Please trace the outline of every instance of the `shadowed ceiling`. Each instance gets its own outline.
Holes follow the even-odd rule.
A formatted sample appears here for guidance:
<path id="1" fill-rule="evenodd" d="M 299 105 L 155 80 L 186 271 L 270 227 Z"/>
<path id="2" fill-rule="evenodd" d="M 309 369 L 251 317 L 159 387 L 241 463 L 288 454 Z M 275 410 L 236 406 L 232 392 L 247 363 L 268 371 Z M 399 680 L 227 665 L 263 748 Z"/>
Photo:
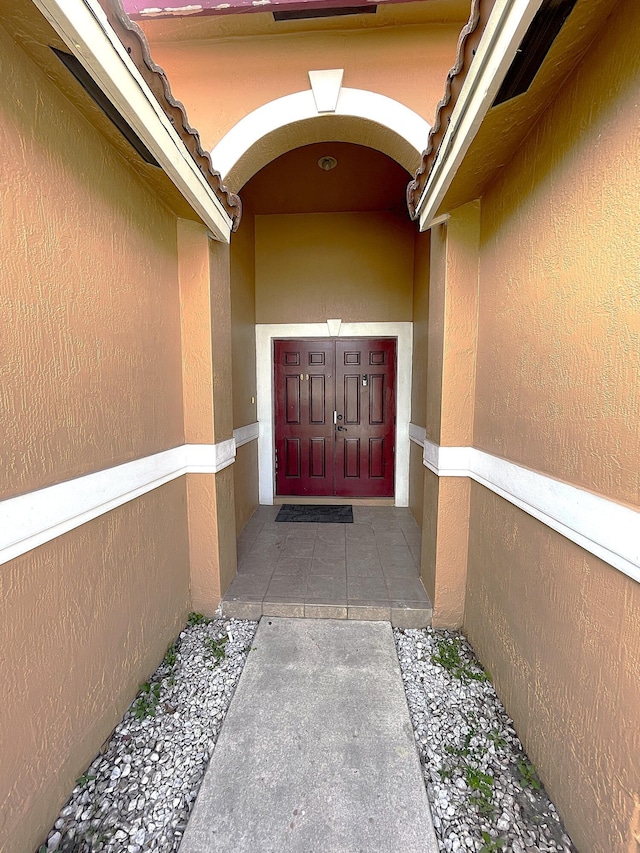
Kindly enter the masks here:
<path id="1" fill-rule="evenodd" d="M 303 146 L 281 155 L 254 175 L 240 192 L 243 202 L 253 214 L 270 214 L 389 210 L 408 217 L 405 201 L 405 189 L 410 175 L 403 167 L 386 155 L 374 149 L 350 143 L 328 142 Z M 333 156 L 337 161 L 337 166 L 329 171 L 323 171 L 318 165 L 318 160 L 325 156 Z"/>

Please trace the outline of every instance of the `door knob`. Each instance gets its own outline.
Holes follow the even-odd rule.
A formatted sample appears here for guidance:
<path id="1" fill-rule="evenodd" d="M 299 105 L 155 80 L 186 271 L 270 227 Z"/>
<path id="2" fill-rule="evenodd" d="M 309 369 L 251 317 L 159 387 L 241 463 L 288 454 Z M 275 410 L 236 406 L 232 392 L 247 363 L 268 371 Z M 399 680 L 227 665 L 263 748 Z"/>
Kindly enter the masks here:
<path id="1" fill-rule="evenodd" d="M 337 427 L 337 431 L 347 431 L 347 428 L 343 426 L 338 425 Z"/>

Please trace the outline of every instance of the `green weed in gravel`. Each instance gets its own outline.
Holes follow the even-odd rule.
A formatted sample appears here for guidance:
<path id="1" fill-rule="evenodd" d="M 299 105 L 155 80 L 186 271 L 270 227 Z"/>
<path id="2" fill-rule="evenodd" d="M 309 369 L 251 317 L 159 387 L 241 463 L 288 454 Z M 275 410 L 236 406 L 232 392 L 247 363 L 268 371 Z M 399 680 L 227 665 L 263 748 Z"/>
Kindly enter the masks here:
<path id="1" fill-rule="evenodd" d="M 132 708 L 135 719 L 140 720 L 149 717 L 154 717 L 160 697 L 161 687 L 160 683 L 151 684 L 147 682 L 141 686 L 140 694 Z"/>
<path id="2" fill-rule="evenodd" d="M 468 682 L 472 680 L 481 681 L 487 681 L 489 676 L 480 668 L 473 668 L 470 663 L 462 659 L 460 654 L 461 644 L 460 638 L 456 637 L 451 639 L 441 638 L 436 639 L 437 651 L 431 657 L 431 661 L 435 664 L 439 665 L 453 677 L 463 682 Z"/>

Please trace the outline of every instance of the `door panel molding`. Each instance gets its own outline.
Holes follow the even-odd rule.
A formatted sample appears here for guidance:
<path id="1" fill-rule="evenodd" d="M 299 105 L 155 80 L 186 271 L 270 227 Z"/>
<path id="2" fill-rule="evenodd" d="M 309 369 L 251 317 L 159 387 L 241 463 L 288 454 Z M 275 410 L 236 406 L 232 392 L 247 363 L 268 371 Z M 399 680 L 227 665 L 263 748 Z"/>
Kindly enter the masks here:
<path id="1" fill-rule="evenodd" d="M 257 413 L 259 425 L 258 453 L 259 465 L 259 499 L 261 504 L 273 505 L 275 490 L 274 459 L 274 414 L 272 350 L 274 338 L 307 338 L 312 339 L 333 338 L 326 323 L 301 323 L 297 324 L 256 324 Z M 342 323 L 337 338 L 397 338 L 396 418 L 395 451 L 395 506 L 408 506 L 409 468 L 409 430 L 411 391 L 413 323 L 409 322 L 367 322 L 363 323 Z"/>

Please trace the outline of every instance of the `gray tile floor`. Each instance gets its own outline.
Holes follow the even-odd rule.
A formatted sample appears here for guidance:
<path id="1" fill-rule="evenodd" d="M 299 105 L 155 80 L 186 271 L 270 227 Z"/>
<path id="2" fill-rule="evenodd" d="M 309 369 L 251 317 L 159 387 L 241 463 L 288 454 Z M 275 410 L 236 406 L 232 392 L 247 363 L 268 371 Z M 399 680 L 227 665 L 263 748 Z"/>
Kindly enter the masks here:
<path id="1" fill-rule="evenodd" d="M 423 627 L 431 622 L 431 606 L 419 576 L 420 546 L 420 531 L 408 508 L 354 506 L 354 524 L 275 523 L 280 506 L 260 506 L 247 524 L 238 539 L 238 572 L 222 601 L 224 615 L 246 618 L 266 616 L 388 620 L 398 627 Z"/>

